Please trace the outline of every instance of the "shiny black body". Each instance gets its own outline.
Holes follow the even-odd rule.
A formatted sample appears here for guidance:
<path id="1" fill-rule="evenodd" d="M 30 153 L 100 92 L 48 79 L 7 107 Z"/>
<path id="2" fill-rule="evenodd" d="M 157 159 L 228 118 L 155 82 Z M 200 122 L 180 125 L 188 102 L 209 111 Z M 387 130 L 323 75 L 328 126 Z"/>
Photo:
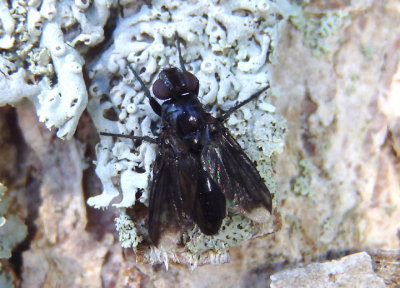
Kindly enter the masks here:
<path id="1" fill-rule="evenodd" d="M 230 201 L 244 214 L 250 213 L 257 208 L 263 208 L 271 211 L 271 196 L 268 189 L 253 164 L 219 119 L 215 118 L 205 111 L 198 99 L 196 94 L 189 94 L 183 97 L 177 97 L 164 102 L 161 109 L 162 129 L 160 140 L 160 148 L 154 168 L 149 207 L 149 232 L 151 240 L 157 244 L 164 231 L 178 232 L 190 227 L 196 223 L 204 234 L 212 235 L 217 233 L 226 214 L 226 198 Z M 175 73 L 182 73 L 178 69 Z"/>
<path id="2" fill-rule="evenodd" d="M 135 136 L 115 135 L 135 139 L 141 139 L 159 144 L 159 149 L 153 170 L 153 178 L 150 191 L 148 229 L 150 237 L 154 244 L 158 244 L 163 235 L 179 233 L 184 230 L 192 227 L 196 223 L 204 234 L 212 235 L 217 233 L 226 214 L 226 200 L 231 201 L 243 215 L 250 215 L 256 208 L 271 212 L 272 206 L 270 193 L 252 162 L 243 151 L 240 146 L 223 125 L 223 121 L 235 110 L 255 98 L 268 88 L 266 88 L 253 95 L 249 99 L 226 112 L 222 117 L 216 118 L 206 112 L 197 97 L 199 86 L 197 78 L 185 70 L 178 43 L 178 48 L 182 71 L 173 67 L 162 71 L 153 86 L 153 94 L 159 99 L 166 100 L 161 105 L 153 98 L 136 71 L 132 70 L 135 75 L 142 85 L 153 109 L 162 118 L 161 135 L 156 139 Z M 107 133 L 102 133 L 102 135 L 114 135 Z"/>
<path id="3" fill-rule="evenodd" d="M 157 158 L 153 176 L 153 184 L 150 196 L 150 205 L 149 232 L 152 239 L 155 243 L 160 236 L 160 226 L 175 227 L 179 230 L 191 225 L 193 220 L 200 228 L 202 232 L 209 235 L 216 234 L 226 213 L 226 200 L 222 191 L 223 187 L 213 177 L 206 169 L 203 156 L 204 148 L 213 142 L 215 133 L 221 133 L 224 128 L 219 121 L 206 112 L 195 94 L 190 93 L 185 96 L 171 99 L 164 102 L 161 109 L 162 129 L 160 140 L 160 152 Z M 178 69 L 175 73 L 182 73 Z"/>

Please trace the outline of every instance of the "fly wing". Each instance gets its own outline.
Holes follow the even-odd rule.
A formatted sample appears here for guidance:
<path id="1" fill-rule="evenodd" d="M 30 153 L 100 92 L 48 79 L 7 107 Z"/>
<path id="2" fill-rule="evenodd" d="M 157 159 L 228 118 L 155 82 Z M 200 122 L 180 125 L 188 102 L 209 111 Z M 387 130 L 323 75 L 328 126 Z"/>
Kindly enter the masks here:
<path id="1" fill-rule="evenodd" d="M 214 181 L 218 184 L 221 190 L 230 201 L 238 208 L 240 212 L 257 222 L 263 222 L 268 216 L 267 210 L 271 213 L 272 205 L 272 201 L 270 192 L 252 162 L 243 151 L 237 141 L 232 137 L 227 129 L 221 125 L 210 138 L 211 140 L 204 146 L 201 156 L 201 162 L 203 167 Z"/>
<path id="2" fill-rule="evenodd" d="M 153 172 L 153 180 L 150 193 L 149 206 L 149 216 L 148 229 L 150 238 L 156 246 L 158 245 L 161 238 L 165 235 L 179 235 L 179 232 L 192 225 L 191 217 L 191 213 L 193 209 L 195 195 L 196 193 L 198 162 L 195 156 L 189 153 L 185 154 L 178 153 L 170 146 L 165 144 L 161 148 L 156 160 Z"/>

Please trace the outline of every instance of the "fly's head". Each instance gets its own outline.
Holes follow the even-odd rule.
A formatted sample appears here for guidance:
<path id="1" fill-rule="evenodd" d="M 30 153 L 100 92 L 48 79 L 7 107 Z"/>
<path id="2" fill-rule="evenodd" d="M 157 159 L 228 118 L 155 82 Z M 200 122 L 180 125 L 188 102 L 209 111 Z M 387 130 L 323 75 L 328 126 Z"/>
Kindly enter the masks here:
<path id="1" fill-rule="evenodd" d="M 154 95 L 159 99 L 164 100 L 173 99 L 177 99 L 182 97 L 186 97 L 197 96 L 199 89 L 199 81 L 192 73 L 185 71 L 184 72 L 174 67 L 173 67 L 162 70 L 159 75 L 159 79 L 155 81 L 152 88 Z"/>

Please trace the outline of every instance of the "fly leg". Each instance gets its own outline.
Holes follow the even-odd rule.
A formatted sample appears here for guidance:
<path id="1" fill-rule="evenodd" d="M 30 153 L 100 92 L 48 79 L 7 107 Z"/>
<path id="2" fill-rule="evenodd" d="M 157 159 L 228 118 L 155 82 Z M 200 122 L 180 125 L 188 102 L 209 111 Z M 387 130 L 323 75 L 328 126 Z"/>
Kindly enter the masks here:
<path id="1" fill-rule="evenodd" d="M 138 136 L 121 134 L 117 134 L 105 132 L 100 132 L 100 135 L 105 136 L 113 136 L 117 137 L 128 138 L 134 140 L 138 140 L 145 141 L 151 143 L 155 143 L 155 144 L 159 143 L 158 138 L 154 138 L 147 136 Z"/>
<path id="2" fill-rule="evenodd" d="M 226 120 L 231 114 L 241 107 L 257 98 L 265 91 L 271 87 L 268 84 L 266 87 L 257 92 L 252 95 L 247 99 L 237 104 L 224 113 L 223 115 L 217 118 L 220 122 L 222 122 Z"/>

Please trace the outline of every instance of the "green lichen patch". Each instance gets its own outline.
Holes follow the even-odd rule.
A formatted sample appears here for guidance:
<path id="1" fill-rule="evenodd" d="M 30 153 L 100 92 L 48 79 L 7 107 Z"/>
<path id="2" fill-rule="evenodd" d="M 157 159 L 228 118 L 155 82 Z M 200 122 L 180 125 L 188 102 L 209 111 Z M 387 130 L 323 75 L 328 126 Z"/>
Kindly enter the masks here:
<path id="1" fill-rule="evenodd" d="M 225 218 L 217 235 L 209 236 L 200 232 L 199 228 L 197 227 L 187 233 L 188 241 L 186 247 L 192 256 L 194 260 L 201 262 L 205 260 L 207 251 L 212 251 L 219 255 L 223 255 L 232 247 L 243 241 L 251 238 L 254 233 L 254 228 L 251 220 L 241 215 L 232 215 L 229 217 Z"/>
<path id="2" fill-rule="evenodd" d="M 2 224 L 0 227 L 0 259 L 7 259 L 11 257 L 12 250 L 16 245 L 24 240 L 27 234 L 27 228 L 23 221 L 16 216 L 8 214 L 7 211 L 9 203 L 9 198 L 5 195 L 6 190 L 5 186 L 0 183 L 0 215 Z"/>
<path id="3" fill-rule="evenodd" d="M 50 53 L 48 49 L 44 48 L 40 47 L 42 48 L 35 48 L 31 50 L 28 54 L 27 62 L 29 63 L 29 70 L 32 74 L 37 75 L 50 75 L 54 74 L 54 69 L 52 64 L 51 63 Z"/>
<path id="4" fill-rule="evenodd" d="M 15 282 L 15 278 L 9 267 L 10 266 L 6 266 L 2 264 L 4 263 L 0 263 L 0 287 L 5 288 L 12 288 L 16 287 Z"/>
<path id="5" fill-rule="evenodd" d="M 361 50 L 363 54 L 366 58 L 367 60 L 371 60 L 373 56 L 376 52 L 376 47 L 375 47 L 371 44 L 363 44 L 361 48 Z"/>
<path id="6" fill-rule="evenodd" d="M 312 162 L 306 159 L 301 159 L 299 162 L 300 173 L 299 174 L 294 180 L 293 187 L 293 191 L 298 195 L 309 197 L 313 197 L 314 196 L 314 192 L 311 187 L 312 180 L 311 176 L 313 172 L 314 168 L 314 166 Z"/>
<path id="7" fill-rule="evenodd" d="M 118 231 L 119 235 L 119 240 L 123 248 L 135 248 L 142 241 L 142 237 L 139 235 L 137 233 L 134 222 L 125 214 L 121 213 L 119 217 L 115 219 L 116 230 Z"/>
<path id="8" fill-rule="evenodd" d="M 304 39 L 304 44 L 313 49 L 314 55 L 319 55 L 330 52 L 331 48 L 327 41 L 327 37 L 334 35 L 343 27 L 345 22 L 350 18 L 350 13 L 345 11 L 336 11 L 324 13 L 316 15 L 307 15 L 302 8 L 298 7 L 290 18 L 291 23 L 299 30 L 302 32 Z"/>

